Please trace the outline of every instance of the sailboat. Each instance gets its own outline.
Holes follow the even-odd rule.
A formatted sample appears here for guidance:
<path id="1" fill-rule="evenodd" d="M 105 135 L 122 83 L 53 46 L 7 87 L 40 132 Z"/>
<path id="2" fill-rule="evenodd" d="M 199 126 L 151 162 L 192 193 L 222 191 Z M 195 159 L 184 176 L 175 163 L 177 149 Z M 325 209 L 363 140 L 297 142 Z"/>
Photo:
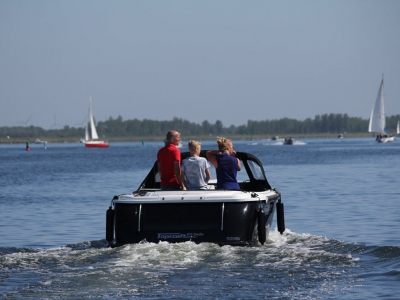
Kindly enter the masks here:
<path id="1" fill-rule="evenodd" d="M 372 110 L 369 125 L 368 132 L 374 132 L 379 133 L 376 138 L 376 141 L 381 143 L 392 142 L 394 141 L 394 136 L 389 136 L 386 132 L 386 127 L 384 107 L 384 79 L 382 76 L 382 79 L 375 104 Z"/>
<path id="2" fill-rule="evenodd" d="M 396 129 L 397 136 L 400 136 L 400 123 L 398 120 L 397 127 L 397 131 Z"/>
<path id="3" fill-rule="evenodd" d="M 107 141 L 99 140 L 98 141 L 98 136 L 96 128 L 94 122 L 92 110 L 92 100 L 90 96 L 89 107 L 89 120 L 86 124 L 85 129 L 85 139 L 84 143 L 86 148 L 105 148 L 109 147 L 109 143 Z M 90 125 L 90 133 L 89 130 L 89 123 Z"/>

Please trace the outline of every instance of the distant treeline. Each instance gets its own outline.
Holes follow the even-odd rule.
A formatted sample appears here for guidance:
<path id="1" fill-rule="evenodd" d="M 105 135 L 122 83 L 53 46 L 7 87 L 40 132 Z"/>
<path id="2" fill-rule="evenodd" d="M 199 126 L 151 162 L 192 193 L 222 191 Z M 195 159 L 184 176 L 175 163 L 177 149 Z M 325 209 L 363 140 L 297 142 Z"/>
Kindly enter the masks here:
<path id="1" fill-rule="evenodd" d="M 130 136 L 143 137 L 153 136 L 156 137 L 164 137 L 168 130 L 173 129 L 178 131 L 185 136 L 226 135 L 286 135 L 309 134 L 338 133 L 365 133 L 368 129 L 368 120 L 357 117 L 350 117 L 346 114 L 326 114 L 322 115 L 316 115 L 314 119 L 308 118 L 302 121 L 288 118 L 284 118 L 277 120 L 271 120 L 259 121 L 249 120 L 246 125 L 224 127 L 223 123 L 218 120 L 213 124 L 205 120 L 200 124 L 177 118 L 170 121 L 161 121 L 145 119 L 141 120 L 136 119 L 124 121 L 121 116 L 115 119 L 111 117 L 107 120 L 97 122 L 96 126 L 99 136 L 103 137 L 126 137 Z M 66 126 L 61 129 L 50 129 L 46 130 L 40 127 L 33 126 L 19 127 L 0 127 L 0 138 L 4 138 L 8 137 L 13 138 L 84 138 L 84 129 Z M 398 120 L 400 120 L 400 115 L 395 115 L 386 118 L 388 132 L 395 132 Z"/>

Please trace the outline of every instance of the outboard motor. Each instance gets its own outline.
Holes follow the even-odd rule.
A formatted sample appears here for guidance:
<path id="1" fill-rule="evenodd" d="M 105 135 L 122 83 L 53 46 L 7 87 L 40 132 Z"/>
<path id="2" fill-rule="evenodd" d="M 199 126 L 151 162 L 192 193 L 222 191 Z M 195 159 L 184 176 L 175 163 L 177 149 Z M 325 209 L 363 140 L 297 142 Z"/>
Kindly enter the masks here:
<path id="1" fill-rule="evenodd" d="M 258 238 L 261 245 L 265 245 L 264 244 L 266 241 L 266 228 L 265 213 L 263 209 L 261 207 L 258 212 Z"/>
<path id="2" fill-rule="evenodd" d="M 110 244 L 113 239 L 114 235 L 114 218 L 115 212 L 112 208 L 111 206 L 110 206 L 106 213 L 106 239 L 109 243 Z"/>
<path id="3" fill-rule="evenodd" d="M 282 234 L 285 230 L 284 212 L 284 204 L 282 203 L 280 197 L 277 203 L 276 202 L 277 216 L 277 225 L 278 231 Z"/>

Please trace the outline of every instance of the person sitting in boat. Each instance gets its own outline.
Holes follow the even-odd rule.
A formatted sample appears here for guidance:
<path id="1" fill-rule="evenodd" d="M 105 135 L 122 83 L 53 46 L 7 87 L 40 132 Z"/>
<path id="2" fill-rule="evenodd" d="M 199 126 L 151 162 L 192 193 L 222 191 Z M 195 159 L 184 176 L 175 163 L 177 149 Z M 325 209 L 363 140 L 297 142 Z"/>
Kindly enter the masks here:
<path id="1" fill-rule="evenodd" d="M 181 179 L 182 189 L 185 190 L 198 190 L 207 189 L 207 183 L 211 177 L 210 166 L 209 162 L 204 158 L 199 156 L 201 149 L 201 143 L 198 141 L 190 140 L 188 145 L 190 156 L 182 161 Z"/>
<path id="2" fill-rule="evenodd" d="M 216 189 L 239 190 L 240 188 L 236 178 L 237 172 L 241 170 L 242 167 L 239 159 L 235 157 L 236 153 L 231 140 L 224 138 L 220 138 L 217 140 L 218 148 L 220 150 L 211 150 L 206 153 L 207 159 L 213 164 L 216 169 L 217 181 L 217 185 Z"/>
<path id="3" fill-rule="evenodd" d="M 180 133 L 174 130 L 169 130 L 166 136 L 165 146 L 158 151 L 157 157 L 158 167 L 158 171 L 160 175 L 161 181 L 161 190 L 180 190 L 181 166 L 181 155 L 180 150 L 176 147 L 181 142 Z"/>

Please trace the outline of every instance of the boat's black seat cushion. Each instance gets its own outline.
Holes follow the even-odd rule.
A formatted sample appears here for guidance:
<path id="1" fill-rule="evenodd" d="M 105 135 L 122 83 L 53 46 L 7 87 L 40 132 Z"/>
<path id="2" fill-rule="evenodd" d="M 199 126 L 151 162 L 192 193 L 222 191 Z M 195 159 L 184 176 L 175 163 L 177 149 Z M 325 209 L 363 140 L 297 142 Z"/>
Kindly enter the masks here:
<path id="1" fill-rule="evenodd" d="M 254 181 L 249 181 L 240 183 L 240 186 L 241 190 L 259 192 L 267 190 L 271 187 L 267 186 L 267 185 L 265 181 L 253 180 Z"/>

